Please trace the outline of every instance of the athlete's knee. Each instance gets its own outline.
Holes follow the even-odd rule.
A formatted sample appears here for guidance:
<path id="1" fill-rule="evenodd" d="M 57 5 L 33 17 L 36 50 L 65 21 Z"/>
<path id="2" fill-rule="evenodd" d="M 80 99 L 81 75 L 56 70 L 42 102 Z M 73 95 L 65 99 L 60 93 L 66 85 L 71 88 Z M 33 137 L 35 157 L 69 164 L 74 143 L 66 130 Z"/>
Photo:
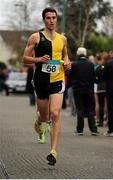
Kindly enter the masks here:
<path id="1" fill-rule="evenodd" d="M 59 111 L 57 110 L 53 110 L 55 111 L 50 112 L 50 119 L 54 121 L 56 121 L 58 119 L 59 115 Z"/>

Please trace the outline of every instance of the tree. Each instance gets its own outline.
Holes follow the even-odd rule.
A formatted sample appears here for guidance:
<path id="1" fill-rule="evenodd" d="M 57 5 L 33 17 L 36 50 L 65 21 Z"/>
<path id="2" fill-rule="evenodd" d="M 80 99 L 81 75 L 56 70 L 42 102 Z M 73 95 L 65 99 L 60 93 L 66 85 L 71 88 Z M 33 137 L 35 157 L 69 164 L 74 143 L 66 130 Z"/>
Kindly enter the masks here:
<path id="1" fill-rule="evenodd" d="M 98 52 L 111 51 L 109 50 L 113 49 L 113 46 L 111 42 L 111 38 L 109 38 L 106 36 L 102 34 L 101 35 L 96 33 L 92 33 L 91 35 L 90 33 L 90 36 L 87 42 L 87 45 L 86 45 L 91 55 L 92 54 L 94 55 Z"/>
<path id="2" fill-rule="evenodd" d="M 41 16 L 39 19 L 39 11 L 40 13 L 39 9 L 41 5 L 40 5 L 39 1 L 31 0 L 33 1 L 27 0 L 24 0 L 20 1 L 13 1 L 12 6 L 10 11 L 8 11 L 7 20 L 6 19 L 7 26 L 10 28 L 8 29 L 21 31 L 30 30 L 36 30 L 40 28 L 41 22 Z M 42 0 L 42 4 L 44 7 L 44 0 Z"/>
<path id="3" fill-rule="evenodd" d="M 102 32 L 109 37 L 112 37 L 113 35 L 113 12 L 111 15 L 107 17 L 103 17 L 102 22 L 103 25 Z"/>
<path id="4" fill-rule="evenodd" d="M 68 38 L 70 50 L 71 57 L 74 58 L 74 55 L 71 55 L 74 53 L 75 55 L 75 51 L 78 46 L 85 46 L 87 39 L 88 41 L 89 35 L 93 32 L 95 32 L 98 24 L 96 23 L 98 19 L 100 20 L 104 17 L 110 16 L 110 14 L 112 11 L 112 7 L 111 7 L 109 2 L 105 2 L 104 0 L 69 0 L 71 1 L 67 1 L 65 12 L 66 19 L 65 28 L 65 32 Z M 54 0 L 49 0 L 50 4 L 56 6 L 58 9 L 61 16 L 62 17 L 63 4 L 63 0 L 58 0 L 60 1 Z"/>

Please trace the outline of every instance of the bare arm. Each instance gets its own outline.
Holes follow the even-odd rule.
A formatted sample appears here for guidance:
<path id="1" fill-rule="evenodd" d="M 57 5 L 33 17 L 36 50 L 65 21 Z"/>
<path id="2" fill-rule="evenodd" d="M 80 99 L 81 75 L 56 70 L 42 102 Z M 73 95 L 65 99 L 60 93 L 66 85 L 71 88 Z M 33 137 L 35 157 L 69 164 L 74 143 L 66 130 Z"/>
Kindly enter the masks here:
<path id="1" fill-rule="evenodd" d="M 32 56 L 34 55 L 34 49 L 36 42 L 37 44 L 38 33 L 35 33 L 33 34 L 29 37 L 27 45 L 24 51 L 23 60 L 24 64 L 32 64 L 40 62 L 45 62 L 49 60 L 51 58 L 47 55 L 45 55 L 41 57 L 36 57 Z"/>
<path id="2" fill-rule="evenodd" d="M 68 56 L 67 47 L 67 40 L 65 36 L 62 36 L 64 42 L 64 46 L 62 54 L 62 58 L 64 61 L 64 66 L 66 69 L 70 69 L 71 67 L 71 63 Z"/>
<path id="3" fill-rule="evenodd" d="M 23 60 L 24 64 L 33 64 L 37 62 L 37 58 L 35 57 L 33 57 L 35 44 L 36 44 L 36 39 L 37 41 L 36 36 L 38 39 L 38 33 L 34 33 L 36 34 L 32 34 L 29 38 L 26 46 L 24 51 Z"/>

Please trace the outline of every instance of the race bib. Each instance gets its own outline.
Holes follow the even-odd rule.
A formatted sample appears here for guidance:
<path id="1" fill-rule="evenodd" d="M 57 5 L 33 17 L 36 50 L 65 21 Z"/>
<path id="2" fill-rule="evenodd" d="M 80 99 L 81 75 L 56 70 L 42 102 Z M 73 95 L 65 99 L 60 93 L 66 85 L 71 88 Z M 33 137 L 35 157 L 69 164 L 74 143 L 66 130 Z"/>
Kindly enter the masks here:
<path id="1" fill-rule="evenodd" d="M 60 60 L 50 60 L 47 62 L 42 64 L 42 72 L 51 73 L 59 73 L 60 64 Z"/>

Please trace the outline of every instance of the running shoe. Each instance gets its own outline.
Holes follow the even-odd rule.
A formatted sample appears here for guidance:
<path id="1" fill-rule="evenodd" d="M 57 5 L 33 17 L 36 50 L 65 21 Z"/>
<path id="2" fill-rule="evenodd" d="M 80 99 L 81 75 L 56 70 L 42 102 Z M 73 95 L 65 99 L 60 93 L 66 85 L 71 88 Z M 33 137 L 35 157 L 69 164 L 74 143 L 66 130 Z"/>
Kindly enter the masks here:
<path id="1" fill-rule="evenodd" d="M 94 136 L 98 136 L 99 134 L 99 132 L 91 132 L 91 135 Z"/>
<path id="2" fill-rule="evenodd" d="M 51 131 L 51 127 L 52 125 L 50 121 L 48 122 L 47 123 L 47 127 L 49 134 Z"/>
<path id="3" fill-rule="evenodd" d="M 36 119 L 34 126 L 35 131 L 39 134 L 42 134 L 44 131 L 44 127 L 43 129 L 42 123 L 37 120 Z"/>
<path id="4" fill-rule="evenodd" d="M 77 132 L 75 133 L 79 136 L 83 136 L 83 132 Z"/>
<path id="5" fill-rule="evenodd" d="M 38 143 L 43 144 L 45 143 L 45 130 L 42 125 L 42 123 L 37 120 L 36 119 L 34 126 L 35 131 L 39 134 Z"/>
<path id="6" fill-rule="evenodd" d="M 56 162 L 56 160 L 57 154 L 55 150 L 52 150 L 48 156 L 47 155 L 48 165 L 54 166 Z"/>
<path id="7" fill-rule="evenodd" d="M 83 136 L 83 132 L 81 132 L 83 131 L 79 132 L 75 130 L 75 134 L 79 136 Z"/>
<path id="8" fill-rule="evenodd" d="M 113 137 L 113 132 L 110 132 L 108 131 L 104 133 L 104 136 L 111 137 Z"/>
<path id="9" fill-rule="evenodd" d="M 45 142 L 45 130 L 43 133 L 39 133 L 38 143 L 40 144 L 44 144 Z"/>

